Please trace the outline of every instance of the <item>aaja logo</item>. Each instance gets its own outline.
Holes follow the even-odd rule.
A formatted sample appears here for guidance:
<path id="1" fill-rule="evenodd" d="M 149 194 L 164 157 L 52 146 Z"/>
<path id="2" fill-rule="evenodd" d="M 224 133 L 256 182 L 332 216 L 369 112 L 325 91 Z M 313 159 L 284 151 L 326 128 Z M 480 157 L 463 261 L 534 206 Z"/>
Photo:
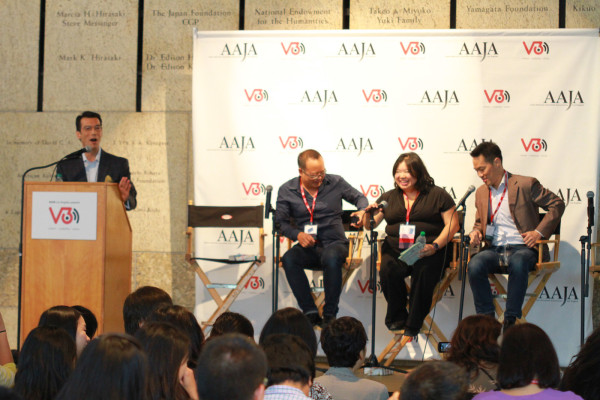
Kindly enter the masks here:
<path id="1" fill-rule="evenodd" d="M 247 185 L 245 184 L 247 183 L 242 183 L 243 188 L 246 195 L 249 196 L 251 195 L 256 196 L 263 194 L 265 194 L 266 190 L 266 188 L 264 184 L 257 182 L 252 182 Z"/>
<path id="2" fill-rule="evenodd" d="M 265 283 L 263 278 L 262 277 L 252 276 L 248 281 L 244 287 L 246 289 L 250 288 L 250 289 L 254 290 L 263 289 L 265 288 Z"/>
<path id="3" fill-rule="evenodd" d="M 323 108 L 330 103 L 339 103 L 336 95 L 335 90 L 326 90 L 317 90 L 314 92 L 305 90 L 300 101 L 302 103 L 313 105 L 322 105 L 322 109 Z"/>
<path id="4" fill-rule="evenodd" d="M 543 301 L 559 303 L 562 308 L 567 302 L 572 303 L 576 303 L 579 301 L 578 296 L 576 290 L 574 286 L 562 286 L 564 287 L 555 286 L 554 289 L 545 286 L 539 296 L 538 301 Z"/>
<path id="5" fill-rule="evenodd" d="M 221 141 L 218 149 L 222 151 L 239 151 L 239 154 L 241 154 L 246 150 L 255 150 L 255 145 L 254 145 L 252 137 L 240 136 L 226 137 L 224 136 Z"/>
<path id="6" fill-rule="evenodd" d="M 455 201 L 457 198 L 456 193 L 454 187 L 450 186 L 451 187 L 442 186 L 442 190 L 443 188 Z"/>
<path id="7" fill-rule="evenodd" d="M 252 89 L 249 91 L 246 89 L 244 89 L 245 94 L 248 101 L 249 102 L 253 102 L 251 101 L 257 102 L 268 101 L 268 93 L 266 90 L 262 89 Z"/>
<path id="8" fill-rule="evenodd" d="M 237 248 L 239 248 L 244 244 L 253 244 L 254 242 L 251 231 L 242 229 L 237 230 L 231 229 L 222 229 L 219 234 L 216 243 L 221 244 L 237 244 Z"/>
<path id="9" fill-rule="evenodd" d="M 501 104 L 505 102 L 507 103 L 510 102 L 510 95 L 508 91 L 500 89 L 496 89 L 492 91 L 484 90 L 484 93 L 488 104 L 494 103 Z"/>
<path id="10" fill-rule="evenodd" d="M 356 137 L 358 138 L 340 138 L 336 147 L 335 151 L 358 151 L 357 157 L 363 153 L 363 151 L 368 152 L 375 150 L 374 149 L 370 139 L 371 138 Z"/>
<path id="11" fill-rule="evenodd" d="M 283 51 L 285 55 L 294 55 L 305 54 L 305 47 L 303 43 L 299 42 L 291 42 L 286 45 L 282 41 L 281 44 Z"/>
<path id="12" fill-rule="evenodd" d="M 223 57 L 242 58 L 242 62 L 248 57 L 257 57 L 257 52 L 254 44 L 245 42 L 243 43 L 239 43 L 225 44 L 221 52 L 220 56 Z"/>
<path id="13" fill-rule="evenodd" d="M 538 138 L 530 138 L 528 142 L 525 141 L 524 138 L 521 138 L 521 142 L 526 152 L 530 152 L 530 151 L 534 152 L 547 151 L 548 145 L 547 147 L 547 143 L 544 139 Z"/>
<path id="14" fill-rule="evenodd" d="M 559 188 L 556 194 L 562 199 L 566 206 L 570 204 L 581 204 L 582 202 L 581 197 L 577 188 Z"/>
<path id="15" fill-rule="evenodd" d="M 303 148 L 303 141 L 301 137 L 297 136 L 288 136 L 284 141 L 284 137 L 279 136 L 279 140 L 284 150 L 285 149 L 290 149 L 295 150 L 293 149 Z"/>
<path id="16" fill-rule="evenodd" d="M 365 197 L 369 197 L 377 199 L 378 198 L 382 195 L 385 191 L 382 185 L 372 184 L 366 186 L 360 185 L 362 193 Z"/>
<path id="17" fill-rule="evenodd" d="M 359 42 L 361 43 L 356 43 L 348 44 L 342 43 L 342 44 L 337 54 L 339 56 L 346 57 L 359 58 L 359 61 L 361 61 L 366 57 L 375 57 L 376 55 L 375 50 L 372 43 Z"/>
<path id="18" fill-rule="evenodd" d="M 557 106 L 562 107 L 567 106 L 565 111 L 569 110 L 573 106 L 584 106 L 584 101 L 580 92 L 575 90 L 566 90 L 564 91 L 556 92 L 548 91 L 548 92 L 544 101 L 544 105 L 549 106 Z"/>
<path id="19" fill-rule="evenodd" d="M 535 55 L 549 54 L 550 48 L 547 42 L 537 41 L 530 42 L 530 44 L 527 44 L 527 42 L 523 41 L 523 45 L 527 55 L 532 55 L 532 53 Z"/>
<path id="20" fill-rule="evenodd" d="M 387 102 L 387 94 L 385 90 L 381 89 L 371 89 L 369 93 L 364 89 L 362 89 L 362 92 L 366 102 L 369 103 L 369 102 L 378 103 L 382 102 Z"/>
<path id="21" fill-rule="evenodd" d="M 463 43 L 459 52 L 459 56 L 464 57 L 481 57 L 481 63 L 488 57 L 498 57 L 498 52 L 494 43 L 483 42 L 481 43 L 476 42 L 472 45 L 467 45 L 467 43 Z"/>
<path id="22" fill-rule="evenodd" d="M 426 50 L 424 43 L 416 41 L 411 41 L 406 44 L 406 46 L 404 42 L 400 42 L 401 47 L 404 54 L 405 55 L 413 55 L 415 56 L 421 54 L 425 54 L 425 50 Z"/>
<path id="23" fill-rule="evenodd" d="M 448 106 L 458 106 L 460 102 L 459 101 L 456 91 L 444 89 L 445 90 L 428 91 L 427 89 L 422 96 L 419 105 L 432 106 L 442 106 L 442 111 Z"/>
<path id="24" fill-rule="evenodd" d="M 449 151 L 448 153 L 456 152 L 459 153 L 470 152 L 481 143 L 485 142 L 486 140 L 487 139 L 480 139 L 479 141 L 476 139 L 469 139 L 461 138 L 460 142 L 458 144 L 457 148 L 453 151 Z M 487 140 L 487 141 L 491 141 L 491 139 Z"/>
<path id="25" fill-rule="evenodd" d="M 80 217 L 77 209 L 70 207 L 61 207 L 56 215 L 54 211 L 51 206 L 49 208 L 50 213 L 54 224 L 56 225 L 60 222 L 63 224 L 68 225 L 74 222 L 78 225 Z"/>
<path id="26" fill-rule="evenodd" d="M 407 149 L 411 151 L 423 150 L 423 140 L 417 137 L 407 137 L 403 142 L 403 139 L 399 137 L 398 136 L 398 140 L 401 147 L 403 151 L 407 150 Z"/>

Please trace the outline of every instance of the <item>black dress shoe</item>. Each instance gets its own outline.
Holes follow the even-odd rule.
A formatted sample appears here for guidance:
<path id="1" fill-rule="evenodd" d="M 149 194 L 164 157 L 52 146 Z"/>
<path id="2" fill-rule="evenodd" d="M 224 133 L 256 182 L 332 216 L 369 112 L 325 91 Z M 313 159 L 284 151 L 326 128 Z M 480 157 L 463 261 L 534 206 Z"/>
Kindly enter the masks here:
<path id="1" fill-rule="evenodd" d="M 320 315 L 316 312 L 313 313 L 305 314 L 308 319 L 313 327 L 316 326 L 317 326 L 321 327 L 323 323 L 323 320 Z"/>
<path id="2" fill-rule="evenodd" d="M 398 331 L 404 329 L 405 323 L 404 321 L 393 321 L 395 322 L 386 323 L 387 328 L 391 331 Z"/>
<path id="3" fill-rule="evenodd" d="M 322 322 L 321 326 L 323 330 L 324 329 L 332 323 L 337 318 L 333 315 L 325 314 L 324 313 Z"/>
<path id="4" fill-rule="evenodd" d="M 404 334 L 404 336 L 413 337 L 417 337 L 420 331 L 421 330 L 417 328 L 405 327 Z"/>
<path id="5" fill-rule="evenodd" d="M 508 329 L 516 323 L 516 318 L 514 317 L 509 316 L 504 318 L 503 327 L 503 334 L 505 334 Z"/>

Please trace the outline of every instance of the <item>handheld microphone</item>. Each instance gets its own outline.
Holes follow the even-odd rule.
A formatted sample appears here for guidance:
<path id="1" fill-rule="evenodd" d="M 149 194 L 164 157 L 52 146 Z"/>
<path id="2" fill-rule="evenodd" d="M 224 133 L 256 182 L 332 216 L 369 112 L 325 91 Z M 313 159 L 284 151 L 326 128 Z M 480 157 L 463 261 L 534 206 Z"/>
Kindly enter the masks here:
<path id="1" fill-rule="evenodd" d="M 268 185 L 266 188 L 266 195 L 265 214 L 265 219 L 268 219 L 271 212 L 271 197 L 273 188 L 272 185 Z"/>
<path id="2" fill-rule="evenodd" d="M 388 206 L 388 202 L 384 200 L 382 200 L 377 206 L 376 208 L 373 208 L 368 211 L 372 214 L 377 210 L 383 210 Z"/>
<path id="3" fill-rule="evenodd" d="M 587 208 L 588 216 L 588 225 L 590 228 L 594 226 L 594 215 L 595 213 L 594 208 L 594 204 L 593 197 L 594 199 L 594 194 L 591 190 L 587 192 L 588 204 Z"/>
<path id="4" fill-rule="evenodd" d="M 81 154 L 92 151 L 90 146 L 85 146 L 85 147 L 81 149 L 69 154 L 64 157 L 63 156 L 63 160 L 68 159 L 79 157 Z"/>
<path id="5" fill-rule="evenodd" d="M 476 189 L 474 185 L 470 185 L 469 187 L 463 196 L 457 204 L 456 208 L 458 211 L 459 207 L 464 207 L 466 200 L 475 190 Z"/>

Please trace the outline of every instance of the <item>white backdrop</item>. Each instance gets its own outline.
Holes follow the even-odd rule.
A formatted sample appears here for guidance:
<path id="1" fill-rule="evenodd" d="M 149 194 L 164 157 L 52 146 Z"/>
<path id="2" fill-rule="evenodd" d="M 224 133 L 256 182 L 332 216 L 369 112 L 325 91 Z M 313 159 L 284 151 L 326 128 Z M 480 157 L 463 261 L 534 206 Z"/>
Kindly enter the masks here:
<path id="1" fill-rule="evenodd" d="M 598 189 L 599 110 L 599 45 L 597 30 L 564 30 L 486 31 L 437 30 L 431 31 L 275 31 L 195 32 L 193 73 L 194 199 L 196 205 L 255 205 L 265 201 L 265 186 L 273 185 L 273 206 L 278 187 L 297 173 L 296 157 L 299 152 L 313 147 L 323 154 L 328 172 L 339 174 L 373 201 L 384 191 L 393 188 L 392 165 L 400 153 L 413 150 L 420 154 L 438 185 L 444 187 L 457 201 L 471 184 L 481 185 L 473 169 L 469 151 L 482 141 L 494 140 L 502 148 L 505 168 L 510 172 L 538 177 L 542 184 L 561 196 L 568 205 L 562 220 L 560 260 L 563 267 L 554 274 L 527 319 L 548 331 L 559 353 L 561 365 L 566 365 L 579 346 L 580 298 L 579 237 L 586 233 L 586 191 Z M 235 253 L 252 253 L 258 240 L 257 231 L 217 229 L 197 232 L 196 249 L 205 256 L 220 256 Z M 249 316 L 258 333 L 271 312 L 271 257 L 254 278 L 254 285 L 243 293 L 231 309 Z M 368 279 L 368 258 L 342 293 L 339 315 L 350 315 L 360 319 L 371 336 L 371 298 L 366 287 Z M 435 319 L 450 337 L 457 323 L 461 283 L 455 280 L 436 310 Z M 383 324 L 386 300 L 378 294 L 376 347 L 379 352 L 392 337 Z M 200 282 L 196 282 L 197 317 L 204 321 L 214 310 L 214 304 Z M 433 355 L 423 338 L 407 346 L 398 357 L 417 359 Z M 211 277 L 236 280 L 238 267 L 206 265 Z M 282 274 L 279 298 L 280 307 L 297 305 Z M 467 201 L 467 232 L 471 231 L 474 215 L 473 196 Z M 475 313 L 471 293 L 467 284 L 464 316 Z M 591 328 L 590 297 L 586 313 L 587 332 Z M 271 254 L 271 235 L 266 238 L 267 254 Z M 271 221 L 265 221 L 265 232 L 271 233 Z M 313 283 L 320 286 L 320 274 L 314 274 Z"/>

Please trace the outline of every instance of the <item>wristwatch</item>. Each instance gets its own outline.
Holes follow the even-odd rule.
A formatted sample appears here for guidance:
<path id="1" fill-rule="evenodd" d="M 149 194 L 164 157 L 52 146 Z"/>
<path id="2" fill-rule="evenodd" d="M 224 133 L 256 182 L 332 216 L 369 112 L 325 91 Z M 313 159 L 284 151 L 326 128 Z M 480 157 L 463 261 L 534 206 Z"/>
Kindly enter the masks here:
<path id="1" fill-rule="evenodd" d="M 434 249 L 436 253 L 439 249 L 439 245 L 435 242 L 432 243 L 432 244 L 434 248 Z"/>

